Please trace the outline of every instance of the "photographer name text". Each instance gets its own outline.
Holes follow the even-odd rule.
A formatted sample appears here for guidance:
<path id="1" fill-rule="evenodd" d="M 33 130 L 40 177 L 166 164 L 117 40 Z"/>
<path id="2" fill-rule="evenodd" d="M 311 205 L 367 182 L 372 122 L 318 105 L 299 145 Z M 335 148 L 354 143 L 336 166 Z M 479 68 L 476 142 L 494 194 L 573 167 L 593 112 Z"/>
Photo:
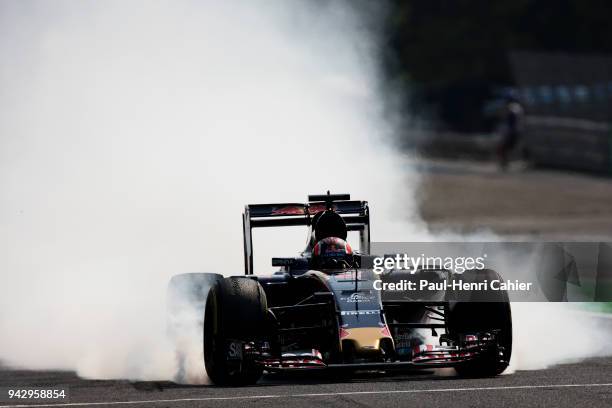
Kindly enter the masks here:
<path id="1" fill-rule="evenodd" d="M 375 290 L 390 291 L 441 291 L 445 290 L 464 291 L 485 291 L 489 290 L 496 291 L 530 291 L 533 286 L 533 282 L 524 282 L 517 280 L 485 280 L 481 282 L 465 282 L 460 279 L 449 281 L 439 281 L 433 282 L 426 279 L 421 279 L 417 281 L 409 280 L 401 280 L 397 282 L 385 282 L 381 280 L 376 280 L 372 283 Z"/>

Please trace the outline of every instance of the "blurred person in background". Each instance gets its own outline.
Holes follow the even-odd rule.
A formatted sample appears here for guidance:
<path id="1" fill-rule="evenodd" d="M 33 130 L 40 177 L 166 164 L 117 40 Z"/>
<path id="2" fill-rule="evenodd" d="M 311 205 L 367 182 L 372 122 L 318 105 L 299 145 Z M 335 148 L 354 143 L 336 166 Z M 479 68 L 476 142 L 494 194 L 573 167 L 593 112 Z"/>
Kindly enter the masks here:
<path id="1" fill-rule="evenodd" d="M 520 143 L 521 141 L 524 113 L 524 109 L 517 96 L 514 91 L 509 91 L 505 96 L 505 102 L 500 113 L 500 124 L 499 131 L 501 134 L 501 139 L 497 149 L 497 153 L 499 165 L 502 170 L 506 170 L 508 165 L 511 154 Z M 525 151 L 522 155 L 525 156 Z"/>

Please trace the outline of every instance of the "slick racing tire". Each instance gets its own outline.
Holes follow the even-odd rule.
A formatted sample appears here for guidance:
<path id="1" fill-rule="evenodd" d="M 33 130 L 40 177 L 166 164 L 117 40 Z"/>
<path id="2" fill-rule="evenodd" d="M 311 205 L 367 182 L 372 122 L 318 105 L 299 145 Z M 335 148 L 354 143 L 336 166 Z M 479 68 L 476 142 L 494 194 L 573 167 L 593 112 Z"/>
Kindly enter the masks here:
<path id="1" fill-rule="evenodd" d="M 512 352 L 512 324 L 511 309 L 507 292 L 503 290 L 487 290 L 479 291 L 455 293 L 454 302 L 450 302 L 450 311 L 448 319 L 448 326 L 451 334 L 472 333 L 496 333 L 497 346 L 490 351 L 472 360 L 455 367 L 458 375 L 468 377 L 489 377 L 499 375 L 507 368 Z M 478 283 L 486 281 L 501 280 L 500 276 L 496 271 L 488 269 L 481 270 L 469 270 L 460 275 L 456 275 L 456 279 L 460 279 L 465 283 Z"/>
<path id="2" fill-rule="evenodd" d="M 189 382 L 189 378 L 203 377 L 202 357 L 198 353 L 201 349 L 206 297 L 211 287 L 216 281 L 223 279 L 222 275 L 209 273 L 186 273 L 173 276 L 168 284 L 166 300 L 166 318 L 168 336 L 174 347 L 177 366 L 174 380 L 179 383 Z"/>
<path id="3" fill-rule="evenodd" d="M 267 300 L 262 287 L 256 280 L 243 277 L 230 277 L 218 281 L 210 290 L 206 304 L 204 323 L 204 361 L 207 373 L 211 381 L 217 385 L 247 385 L 256 383 L 262 375 L 263 370 L 262 366 L 256 363 L 252 355 L 245 351 L 245 346 L 266 336 L 267 328 Z"/>

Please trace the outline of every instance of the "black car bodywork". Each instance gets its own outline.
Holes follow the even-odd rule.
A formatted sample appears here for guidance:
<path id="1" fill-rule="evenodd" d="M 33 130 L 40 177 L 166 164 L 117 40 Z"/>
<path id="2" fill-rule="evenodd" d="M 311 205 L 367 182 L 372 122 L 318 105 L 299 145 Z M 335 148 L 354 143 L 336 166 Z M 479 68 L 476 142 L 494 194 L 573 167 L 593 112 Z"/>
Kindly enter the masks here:
<path id="1" fill-rule="evenodd" d="M 244 237 L 245 276 L 227 278 L 214 274 L 191 274 L 192 283 L 185 283 L 185 275 L 174 276 L 170 287 L 184 286 L 199 287 L 194 295 L 204 316 L 203 325 L 204 360 L 209 377 L 216 384 L 247 384 L 256 382 L 264 371 L 354 369 L 377 369 L 455 367 L 458 373 L 467 376 L 488 376 L 500 374 L 509 364 L 512 342 L 511 314 L 507 294 L 501 291 L 496 302 L 479 302 L 477 297 L 449 291 L 404 294 L 375 289 L 373 284 L 376 280 L 387 283 L 424 279 L 434 282 L 453 281 L 458 275 L 443 269 L 420 270 L 415 273 L 397 270 L 377 276 L 371 268 L 373 257 L 370 253 L 370 223 L 368 202 L 351 201 L 349 195 L 331 195 L 309 196 L 308 203 L 261 204 L 247 205 L 243 215 Z M 254 275 L 252 228 L 302 225 L 308 228 L 309 238 L 307 248 L 296 258 L 273 258 L 272 263 L 278 270 L 268 275 Z M 346 231 L 358 231 L 360 251 L 339 264 L 327 265 L 313 262 L 312 247 L 320 238 L 320 220 L 323 213 L 343 219 Z M 473 270 L 459 275 L 464 280 L 479 281 L 500 277 L 493 270 Z"/>

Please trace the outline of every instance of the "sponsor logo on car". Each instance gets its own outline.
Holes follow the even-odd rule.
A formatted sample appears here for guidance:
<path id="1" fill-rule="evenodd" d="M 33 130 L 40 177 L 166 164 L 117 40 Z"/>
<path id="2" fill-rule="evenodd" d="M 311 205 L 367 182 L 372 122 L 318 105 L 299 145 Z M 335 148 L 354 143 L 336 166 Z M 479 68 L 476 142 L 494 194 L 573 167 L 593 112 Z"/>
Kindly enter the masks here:
<path id="1" fill-rule="evenodd" d="M 242 358 L 242 343 L 240 342 L 231 342 L 228 344 L 227 357 L 230 360 L 241 360 Z"/>
<path id="2" fill-rule="evenodd" d="M 341 311 L 341 315 L 374 315 L 379 314 L 382 312 L 379 310 L 374 309 L 376 310 L 366 310 L 346 311 Z"/>
<path id="3" fill-rule="evenodd" d="M 356 292 L 349 295 L 351 296 L 345 297 L 341 297 L 340 299 L 348 303 L 356 303 L 369 302 L 373 300 L 373 296 L 372 296 L 368 293 L 364 293 Z"/>

